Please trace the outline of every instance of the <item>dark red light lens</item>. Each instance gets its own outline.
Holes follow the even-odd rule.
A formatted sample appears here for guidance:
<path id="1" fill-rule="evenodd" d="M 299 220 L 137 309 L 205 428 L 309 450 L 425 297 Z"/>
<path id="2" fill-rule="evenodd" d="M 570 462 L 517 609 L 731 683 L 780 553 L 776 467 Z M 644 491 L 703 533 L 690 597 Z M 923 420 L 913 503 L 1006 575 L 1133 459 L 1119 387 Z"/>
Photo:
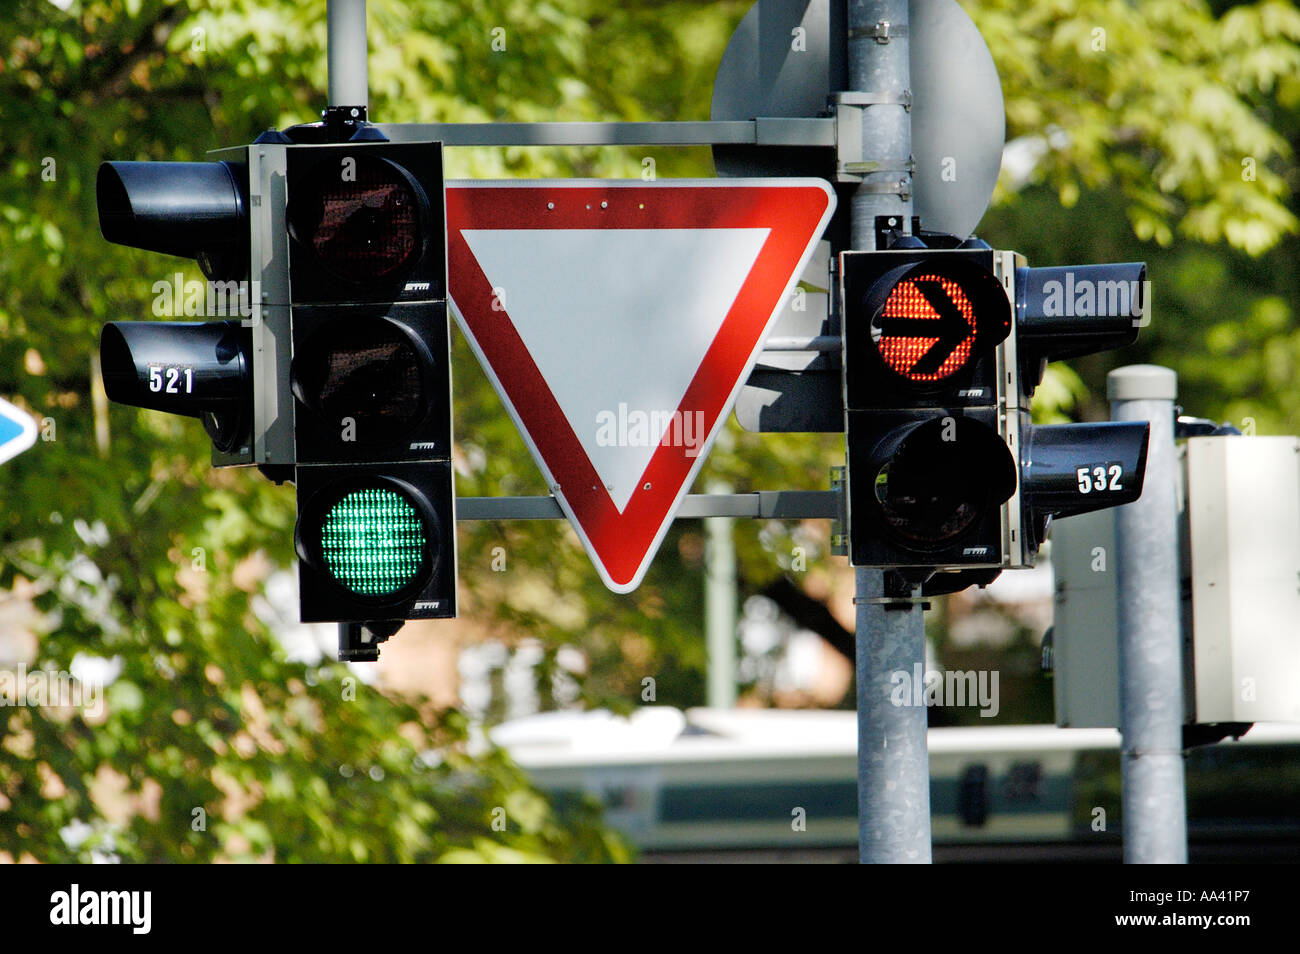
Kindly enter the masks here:
<path id="1" fill-rule="evenodd" d="M 357 283 L 389 276 L 417 260 L 424 250 L 423 207 L 427 203 L 419 186 L 404 170 L 382 158 L 361 155 L 345 157 L 338 167 L 325 163 L 312 179 L 309 195 L 292 196 L 291 231 L 297 241 L 309 247 L 321 264 L 340 278 Z"/>

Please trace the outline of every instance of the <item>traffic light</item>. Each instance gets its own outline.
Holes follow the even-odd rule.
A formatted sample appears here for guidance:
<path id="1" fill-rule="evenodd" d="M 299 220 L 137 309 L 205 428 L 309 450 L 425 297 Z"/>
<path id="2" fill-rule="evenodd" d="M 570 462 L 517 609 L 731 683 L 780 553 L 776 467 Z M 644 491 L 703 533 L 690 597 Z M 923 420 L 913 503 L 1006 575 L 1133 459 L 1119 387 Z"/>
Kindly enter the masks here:
<path id="1" fill-rule="evenodd" d="M 99 169 L 96 192 L 102 233 L 111 242 L 197 260 L 208 282 L 197 286 L 193 311 L 188 286 L 176 275 L 176 299 L 186 314 L 220 318 L 213 321 L 112 322 L 101 336 L 101 367 L 110 400 L 200 418 L 212 440 L 214 465 L 254 464 L 278 482 L 294 480 L 299 507 L 296 530 L 302 622 L 342 622 L 340 655 L 350 658 L 377 658 L 373 642 L 387 638 L 406 619 L 450 617 L 456 614 L 456 556 L 443 173 L 441 143 L 389 143 L 374 128 L 327 112 L 324 123 L 265 133 L 251 146 L 222 150 L 213 162 L 106 162 Z"/>
<path id="2" fill-rule="evenodd" d="M 119 403 L 199 418 L 213 442 L 214 465 L 251 464 L 253 385 L 252 334 L 242 319 L 252 312 L 248 284 L 250 231 L 247 164 L 237 150 L 231 162 L 105 162 L 99 167 L 95 189 L 101 232 L 110 242 L 196 260 L 209 280 L 197 297 L 202 307 L 187 310 L 233 319 L 204 322 L 110 322 L 101 334 L 101 369 L 107 397 Z M 177 279 L 173 308 L 184 311 L 186 292 Z M 160 284 L 170 292 L 170 280 Z"/>
<path id="3" fill-rule="evenodd" d="M 456 615 L 456 557 L 443 177 L 440 143 L 358 143 L 292 146 L 287 150 L 286 187 L 292 357 L 289 378 L 293 409 L 298 517 L 296 533 L 302 620 L 367 624 Z"/>
<path id="4" fill-rule="evenodd" d="M 1002 504 L 1016 492 L 1017 464 L 1003 434 L 1002 352 L 998 348 L 1013 330 L 1011 300 L 996 269 L 999 261 L 988 247 L 940 249 L 902 248 L 870 252 L 844 252 L 841 257 L 850 560 L 853 565 L 898 569 L 918 583 L 937 568 L 974 568 L 1001 565 Z"/>
<path id="5" fill-rule="evenodd" d="M 1034 426 L 1029 403 L 1049 361 L 1112 349 L 1133 342 L 1150 305 L 1142 263 L 1030 269 L 1016 253 L 992 250 L 974 238 L 957 247 L 925 249 L 911 236 L 907 246 L 882 251 L 841 253 L 841 273 L 848 474 L 847 503 L 851 564 L 895 570 L 933 595 L 991 581 L 1002 568 L 1031 566 L 1052 518 L 1125 504 L 1141 496 L 1148 428 L 1143 422 Z M 956 245 L 950 237 L 929 236 L 937 244 Z"/>
<path id="6" fill-rule="evenodd" d="M 1021 490 L 1018 499 L 1018 541 L 1010 565 L 1027 567 L 1046 536 L 1052 518 L 1077 515 L 1132 502 L 1141 496 L 1150 426 L 1142 422 L 1106 422 L 1040 426 L 1032 425 L 1029 402 L 1050 361 L 1112 350 L 1133 343 L 1149 315 L 1150 302 L 1144 262 L 1029 268 L 1017 257 L 1015 272 L 1017 378 L 1014 394 L 1022 452 Z"/>

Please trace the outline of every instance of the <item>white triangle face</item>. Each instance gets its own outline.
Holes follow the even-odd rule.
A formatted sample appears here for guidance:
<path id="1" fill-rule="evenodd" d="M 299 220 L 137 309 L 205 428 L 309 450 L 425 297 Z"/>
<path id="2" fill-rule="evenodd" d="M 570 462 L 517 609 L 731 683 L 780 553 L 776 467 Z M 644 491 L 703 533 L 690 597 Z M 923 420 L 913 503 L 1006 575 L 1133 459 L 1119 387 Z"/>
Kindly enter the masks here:
<path id="1" fill-rule="evenodd" d="M 624 510 L 661 440 L 701 449 L 712 423 L 672 419 L 770 232 L 767 228 L 723 229 L 463 230 L 462 234 L 620 513 Z"/>

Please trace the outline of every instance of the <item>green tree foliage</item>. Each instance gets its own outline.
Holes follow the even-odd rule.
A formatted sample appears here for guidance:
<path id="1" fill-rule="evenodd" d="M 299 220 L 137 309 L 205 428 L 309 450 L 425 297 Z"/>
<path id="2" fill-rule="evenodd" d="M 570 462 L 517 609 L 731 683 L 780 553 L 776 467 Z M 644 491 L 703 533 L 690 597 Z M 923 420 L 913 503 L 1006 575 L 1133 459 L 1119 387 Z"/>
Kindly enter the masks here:
<path id="1" fill-rule="evenodd" d="M 207 440 L 194 422 L 105 404 L 93 364 L 99 329 L 105 320 L 151 318 L 151 284 L 179 272 L 198 278 L 193 264 L 110 246 L 97 234 L 93 176 L 101 159 L 198 159 L 209 148 L 247 141 L 263 128 L 310 120 L 324 100 L 324 9 L 290 3 L 73 3 L 66 12 L 42 0 L 31 0 L 0 25 L 0 117 L 11 129 L 0 180 L 0 391 L 42 420 L 44 441 L 0 471 L 0 578 L 11 646 L 36 637 L 35 666 L 68 671 L 78 653 L 116 658 L 122 666 L 101 716 L 31 706 L 0 710 L 0 850 L 13 859 L 84 860 L 101 851 L 136 860 L 237 859 L 312 860 L 604 860 L 626 858 L 624 846 L 601 831 L 588 808 L 559 814 L 503 756 L 475 744 L 461 715 L 377 694 L 339 666 L 289 663 L 255 611 L 267 567 L 291 562 L 292 493 L 249 474 L 209 469 Z M 583 113 L 584 92 L 552 78 L 581 74 L 586 21 L 568 12 L 520 3 L 479 4 L 473 17 L 456 5 L 372 4 L 376 112 L 390 119 L 484 119 L 514 100 L 528 114 Z M 490 46 L 494 26 L 506 23 L 516 51 L 496 53 Z M 514 156 L 500 172 L 533 172 L 529 156 Z M 17 615 L 30 600 L 38 615 Z M 398 116 L 394 102 L 417 104 Z"/>
<path id="2" fill-rule="evenodd" d="M 104 321 L 150 318 L 154 281 L 199 275 L 190 263 L 109 245 L 97 234 L 93 176 L 101 159 L 200 159 L 208 149 L 247 142 L 262 130 L 312 120 L 325 98 L 325 5 L 276 0 L 72 0 L 66 11 L 44 0 L 20 0 L 0 25 L 0 392 L 42 419 L 45 441 L 0 469 L 0 623 L 18 641 L 35 637 L 40 665 L 66 670 L 78 652 L 121 660 L 102 720 L 37 708 L 0 710 L 0 852 L 66 861 L 109 850 L 127 859 L 423 860 L 618 859 L 624 851 L 586 816 L 561 816 L 500 755 L 475 749 L 462 717 L 345 682 L 348 669 L 288 662 L 256 610 L 269 567 L 291 564 L 292 491 L 246 473 L 210 470 L 207 440 L 195 422 L 106 404 L 93 363 Z M 1155 289 L 1156 318 L 1135 350 L 1078 362 L 1044 387 L 1046 412 L 1100 417 L 1103 372 L 1115 363 L 1149 359 L 1177 367 L 1189 411 L 1257 420 L 1259 430 L 1300 430 L 1300 337 L 1294 321 L 1294 205 L 1300 19 L 1290 3 L 981 0 L 966 5 L 988 41 L 1002 76 L 1010 137 L 1024 138 L 1039 154 L 1027 181 L 1005 181 L 980 233 L 1039 264 L 1147 259 Z M 371 115 L 377 122 L 706 118 L 715 65 L 747 2 L 491 0 L 469 4 L 369 0 Z M 552 522 L 482 523 L 460 527 L 462 612 L 512 638 L 536 636 L 553 656 L 566 643 L 586 653 L 583 700 L 625 709 L 641 704 L 645 678 L 655 678 L 656 702 L 689 706 L 704 701 L 703 534 L 695 521 L 677 521 L 641 589 L 625 597 L 605 592 L 568 525 Z M 469 496 L 544 493 L 540 476 L 473 356 L 457 336 L 455 356 L 458 493 Z M 828 469 L 845 458 L 838 435 L 748 435 L 732 423 L 722 434 L 695 490 L 720 479 L 738 490 L 828 487 Z M 658 177 L 711 175 L 708 150 L 530 149 L 448 150 L 451 176 L 641 176 L 652 158 Z M 830 558 L 827 523 L 737 522 L 736 538 L 745 593 L 785 576 L 818 599 L 843 598 L 843 562 Z"/>
<path id="3" fill-rule="evenodd" d="M 1271 106 L 1293 106 L 1300 91 L 1300 11 L 1285 1 L 1238 6 L 1217 18 L 1205 3 L 1167 0 L 1135 4 L 1117 0 L 1044 0 L 1028 5 L 1007 0 L 985 0 L 970 10 L 994 54 L 1005 91 L 1009 136 L 1032 133 L 1044 136 L 1046 152 L 1038 173 L 1057 190 L 1062 205 L 1074 208 L 1083 190 L 1116 187 L 1126 199 L 1126 212 L 1137 237 L 1170 246 L 1176 233 L 1206 243 L 1223 241 L 1252 253 L 1263 252 L 1296 227 L 1297 219 L 1286 206 L 1285 165 L 1292 151 L 1284 135 L 1272 125 Z"/>
<path id="4" fill-rule="evenodd" d="M 1292 3 L 1041 3 L 1023 11 L 1000 0 L 987 0 L 969 9 L 993 49 L 1007 99 L 1008 137 L 1038 142 L 1043 157 L 1027 184 L 1003 181 L 999 201 L 980 226 L 989 241 L 1027 253 L 1032 264 L 1146 260 L 1152 285 L 1153 320 L 1129 350 L 1072 362 L 1080 381 L 1067 388 L 1049 376 L 1048 406 L 1075 408 L 1075 417 L 1105 418 L 1104 374 L 1116 364 L 1149 361 L 1173 367 L 1179 374 L 1181 402 L 1190 413 L 1213 417 L 1257 433 L 1300 433 L 1300 396 L 1293 384 L 1300 369 L 1300 333 L 1293 314 L 1300 290 L 1290 266 L 1297 253 L 1295 191 L 1300 179 L 1293 159 L 1300 136 L 1300 13 Z"/>

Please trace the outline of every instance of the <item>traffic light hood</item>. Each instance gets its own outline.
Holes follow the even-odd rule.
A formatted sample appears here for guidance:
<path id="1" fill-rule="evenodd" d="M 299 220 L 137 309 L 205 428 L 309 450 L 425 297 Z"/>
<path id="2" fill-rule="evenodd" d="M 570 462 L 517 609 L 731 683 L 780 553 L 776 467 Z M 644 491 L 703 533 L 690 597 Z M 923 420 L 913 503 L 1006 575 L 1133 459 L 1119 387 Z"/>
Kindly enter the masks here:
<path id="1" fill-rule="evenodd" d="M 1147 422 L 1099 422 L 1091 423 L 1037 426 L 1027 424 L 1022 430 L 1022 490 L 1026 512 L 1025 527 L 1035 535 L 1034 548 L 1045 539 L 1051 519 L 1077 515 L 1130 503 L 1140 498 L 1143 488 L 1150 427 Z"/>
<path id="2" fill-rule="evenodd" d="M 106 396 L 112 401 L 136 407 L 200 418 L 219 451 L 229 451 L 243 434 L 252 394 L 251 332 L 238 321 L 214 322 L 115 322 L 104 325 L 100 345 L 101 370 Z"/>
<path id="3" fill-rule="evenodd" d="M 1136 340 L 1139 328 L 1148 322 L 1150 304 L 1145 262 L 1047 267 L 1021 267 L 1016 270 L 1017 335 L 1022 356 L 1030 361 L 1053 361 L 1111 350 L 1131 344 Z"/>
<path id="4" fill-rule="evenodd" d="M 98 214 L 103 237 L 112 243 L 198 260 L 208 278 L 241 277 L 240 253 L 247 245 L 247 175 L 243 167 L 227 162 L 125 162 L 103 162 L 98 169 L 96 188 Z"/>

